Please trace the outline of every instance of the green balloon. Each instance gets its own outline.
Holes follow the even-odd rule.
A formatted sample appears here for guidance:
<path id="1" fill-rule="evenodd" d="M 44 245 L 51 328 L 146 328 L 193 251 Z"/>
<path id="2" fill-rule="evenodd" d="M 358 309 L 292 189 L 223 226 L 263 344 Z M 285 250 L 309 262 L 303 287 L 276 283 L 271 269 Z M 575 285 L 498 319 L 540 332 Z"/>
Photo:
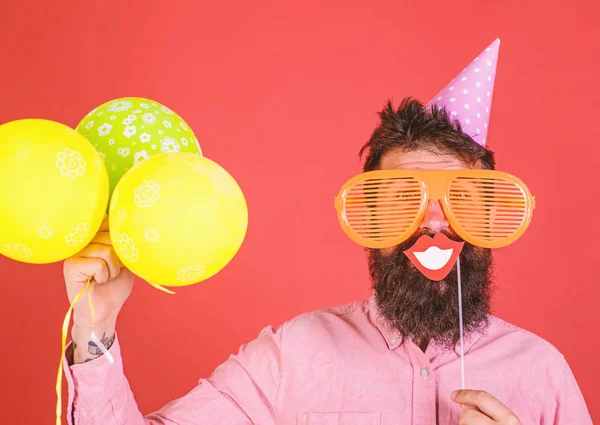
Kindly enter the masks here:
<path id="1" fill-rule="evenodd" d="M 114 100 L 105 103 L 91 111 L 78 125 L 76 130 L 87 138 L 94 146 L 103 158 L 109 175 L 111 195 L 121 176 L 135 164 L 154 155 L 169 152 L 189 152 L 202 155 L 202 151 L 197 139 L 191 129 L 184 120 L 169 108 L 149 99 L 133 97 L 127 97 Z"/>

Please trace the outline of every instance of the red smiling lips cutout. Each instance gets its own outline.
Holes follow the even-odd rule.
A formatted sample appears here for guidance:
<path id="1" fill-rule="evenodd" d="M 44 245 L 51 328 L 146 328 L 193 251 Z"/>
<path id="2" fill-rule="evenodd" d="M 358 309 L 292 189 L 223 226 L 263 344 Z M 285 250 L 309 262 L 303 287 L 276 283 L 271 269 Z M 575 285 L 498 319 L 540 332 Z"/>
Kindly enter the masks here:
<path id="1" fill-rule="evenodd" d="M 421 236 L 413 246 L 404 252 L 410 260 L 424 276 L 433 281 L 441 281 L 447 276 L 453 267 L 463 247 L 464 242 L 457 242 L 450 239 L 442 233 L 438 233 L 433 238 L 426 235 Z"/>

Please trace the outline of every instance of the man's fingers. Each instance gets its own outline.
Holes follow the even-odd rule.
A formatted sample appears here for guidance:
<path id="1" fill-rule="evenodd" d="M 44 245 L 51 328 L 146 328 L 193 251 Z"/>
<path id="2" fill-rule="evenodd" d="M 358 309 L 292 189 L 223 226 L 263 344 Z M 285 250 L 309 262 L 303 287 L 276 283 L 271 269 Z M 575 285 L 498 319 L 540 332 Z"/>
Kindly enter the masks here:
<path id="1" fill-rule="evenodd" d="M 84 258 L 99 259 L 103 260 L 109 272 L 109 277 L 104 281 L 115 279 L 119 275 L 121 268 L 121 263 L 113 248 L 109 246 L 97 244 L 92 244 L 83 249 L 78 255 L 79 257 Z M 103 282 L 96 280 L 98 284 Z"/>
<path id="2" fill-rule="evenodd" d="M 512 421 L 516 418 L 516 422 L 506 422 L 511 424 L 514 423 L 519 424 L 518 420 L 512 411 L 497 399 L 485 391 L 471 390 L 459 390 L 451 395 L 452 400 L 458 403 L 476 407 L 483 413 L 495 421 L 502 421 L 502 423 L 509 420 Z"/>
<path id="3" fill-rule="evenodd" d="M 99 232 L 108 232 L 109 230 L 109 220 L 107 215 L 106 214 L 99 230 Z"/>
<path id="4" fill-rule="evenodd" d="M 110 246 L 112 246 L 111 238 L 109 233 L 107 232 L 99 232 L 93 239 L 90 243 L 91 244 L 100 244 Z"/>
<path id="5" fill-rule="evenodd" d="M 473 409 L 469 408 L 463 412 L 461 416 L 459 421 L 459 425 L 493 425 L 495 422 L 487 416 L 480 412 Z"/>
<path id="6" fill-rule="evenodd" d="M 102 258 L 89 258 L 81 257 L 71 260 L 65 264 L 67 274 L 72 273 L 78 281 L 79 280 L 84 281 L 92 277 L 96 283 L 102 284 L 108 282 L 110 279 L 110 272 L 107 264 Z"/>

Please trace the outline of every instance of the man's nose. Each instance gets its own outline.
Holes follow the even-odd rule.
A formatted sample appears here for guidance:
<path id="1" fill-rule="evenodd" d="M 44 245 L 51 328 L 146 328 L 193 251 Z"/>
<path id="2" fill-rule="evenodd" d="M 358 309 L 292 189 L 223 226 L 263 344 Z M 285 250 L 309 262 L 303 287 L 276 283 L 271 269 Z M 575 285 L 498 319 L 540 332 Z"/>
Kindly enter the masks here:
<path id="1" fill-rule="evenodd" d="M 444 214 L 443 209 L 439 201 L 435 200 L 430 200 L 422 222 L 419 227 L 421 229 L 428 229 L 434 233 L 438 233 L 444 230 L 449 228 L 449 224 Z"/>

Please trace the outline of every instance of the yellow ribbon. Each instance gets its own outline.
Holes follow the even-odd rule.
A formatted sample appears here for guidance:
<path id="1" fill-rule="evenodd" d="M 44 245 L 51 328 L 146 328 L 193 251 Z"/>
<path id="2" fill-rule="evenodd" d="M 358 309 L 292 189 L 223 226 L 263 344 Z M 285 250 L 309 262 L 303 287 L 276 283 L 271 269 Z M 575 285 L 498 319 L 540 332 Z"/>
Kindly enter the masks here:
<path id="1" fill-rule="evenodd" d="M 168 289 L 167 289 L 162 286 L 158 284 L 151 284 L 153 283 L 149 284 L 159 290 L 172 295 L 173 294 L 175 294 L 176 293 L 172 291 Z"/>
<path id="2" fill-rule="evenodd" d="M 92 292 L 93 288 L 91 276 L 85 286 L 74 298 L 65 316 L 62 327 L 62 338 L 61 355 L 56 383 L 57 404 L 56 407 L 56 425 L 61 425 L 62 407 L 62 384 L 63 360 L 65 355 L 67 334 L 72 312 L 74 306 L 89 287 L 88 298 L 88 302 L 91 310 L 92 320 L 95 324 L 95 311 L 92 300 Z"/>

